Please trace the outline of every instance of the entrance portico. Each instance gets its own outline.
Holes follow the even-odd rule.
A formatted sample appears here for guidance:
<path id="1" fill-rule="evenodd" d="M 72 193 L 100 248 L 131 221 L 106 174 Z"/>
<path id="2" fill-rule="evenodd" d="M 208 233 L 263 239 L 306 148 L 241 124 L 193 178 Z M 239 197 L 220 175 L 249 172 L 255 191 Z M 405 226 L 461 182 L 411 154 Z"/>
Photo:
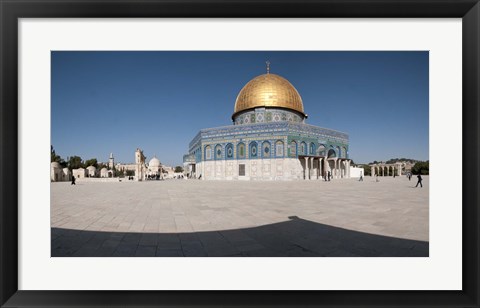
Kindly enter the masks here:
<path id="1" fill-rule="evenodd" d="M 304 179 L 307 180 L 321 179 L 327 176 L 328 171 L 330 171 L 332 179 L 346 178 L 350 178 L 350 159 L 332 157 L 334 158 L 327 158 L 326 156 L 314 155 L 298 155 L 304 170 Z"/>

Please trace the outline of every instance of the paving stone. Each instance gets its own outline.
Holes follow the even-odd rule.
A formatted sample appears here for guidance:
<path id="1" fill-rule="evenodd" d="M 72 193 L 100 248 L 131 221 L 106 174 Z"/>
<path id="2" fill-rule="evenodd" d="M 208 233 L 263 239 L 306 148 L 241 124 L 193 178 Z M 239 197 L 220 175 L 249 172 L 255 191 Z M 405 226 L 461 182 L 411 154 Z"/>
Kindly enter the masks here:
<path id="1" fill-rule="evenodd" d="M 156 253 L 156 246 L 138 246 L 137 251 L 136 249 L 135 256 L 138 257 L 155 257 Z"/>
<path id="2" fill-rule="evenodd" d="M 138 247 L 138 245 L 134 244 L 127 244 L 123 242 L 117 246 L 115 252 L 114 250 L 113 256 L 124 257 L 131 257 L 135 256 L 136 251 Z"/>
<path id="3" fill-rule="evenodd" d="M 139 245 L 146 246 L 157 246 L 158 241 L 158 237 L 157 234 L 153 233 L 143 233 L 140 239 Z"/>
<path id="4" fill-rule="evenodd" d="M 159 247 L 157 247 L 156 254 L 157 257 L 183 257 L 184 255 L 182 250 L 180 249 L 159 249 Z"/>
<path id="5" fill-rule="evenodd" d="M 351 179 L 342 179 L 329 182 L 319 181 L 293 181 L 289 182 L 273 181 L 199 181 L 195 180 L 109 183 L 78 182 L 76 187 L 64 182 L 51 183 L 51 256 L 135 256 L 245 256 L 336 256 L 340 257 L 357 256 L 400 256 L 424 257 L 429 255 L 429 179 L 426 175 L 423 188 L 413 188 L 414 184 L 403 177 L 380 177 L 380 183 L 366 176 L 364 183 Z"/>
<path id="6" fill-rule="evenodd" d="M 186 243 L 182 243 L 182 249 L 184 256 L 189 257 L 206 257 L 207 253 L 201 243 L 202 242 L 184 242 Z"/>

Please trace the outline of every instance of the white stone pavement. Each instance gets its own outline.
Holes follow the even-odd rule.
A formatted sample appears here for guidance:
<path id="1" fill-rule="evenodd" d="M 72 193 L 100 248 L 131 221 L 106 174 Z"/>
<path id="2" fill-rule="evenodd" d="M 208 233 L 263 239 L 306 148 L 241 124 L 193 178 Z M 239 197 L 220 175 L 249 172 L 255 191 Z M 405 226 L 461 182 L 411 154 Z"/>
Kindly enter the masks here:
<path id="1" fill-rule="evenodd" d="M 51 184 L 51 200 L 52 256 L 428 256 L 429 212 L 429 176 L 424 177 L 423 188 L 414 188 L 417 179 L 413 177 L 411 181 L 404 177 L 379 177 L 379 182 L 367 176 L 363 182 L 353 179 L 343 179 L 327 182 L 314 180 L 282 182 L 171 180 L 164 181 L 100 183 L 78 181 L 75 187 L 65 182 Z"/>

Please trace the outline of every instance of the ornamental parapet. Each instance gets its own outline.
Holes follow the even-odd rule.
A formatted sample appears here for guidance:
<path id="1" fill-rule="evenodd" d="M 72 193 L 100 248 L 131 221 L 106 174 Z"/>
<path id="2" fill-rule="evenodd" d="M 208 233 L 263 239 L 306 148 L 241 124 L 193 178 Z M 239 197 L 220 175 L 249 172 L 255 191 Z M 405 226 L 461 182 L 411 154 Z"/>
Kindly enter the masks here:
<path id="1" fill-rule="evenodd" d="M 272 123 L 258 123 L 238 125 L 232 125 L 220 127 L 202 129 L 193 139 L 189 144 L 189 148 L 191 149 L 197 145 L 200 141 L 205 139 L 240 138 L 248 137 L 254 134 L 277 136 L 280 135 L 297 134 L 320 140 L 330 141 L 335 143 L 348 144 L 349 139 L 348 134 L 330 129 L 324 128 L 302 123 L 280 122 L 274 122 Z"/>
<path id="2" fill-rule="evenodd" d="M 183 162 L 186 163 L 194 163 L 196 162 L 195 157 L 193 154 L 187 154 L 183 155 Z"/>

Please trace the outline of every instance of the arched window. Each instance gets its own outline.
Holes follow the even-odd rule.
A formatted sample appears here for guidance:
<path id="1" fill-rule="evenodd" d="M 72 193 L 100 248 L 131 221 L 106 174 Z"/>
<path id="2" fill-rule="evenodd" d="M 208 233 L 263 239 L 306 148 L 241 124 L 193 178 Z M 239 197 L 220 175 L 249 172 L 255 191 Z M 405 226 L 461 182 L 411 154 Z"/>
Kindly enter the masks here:
<path id="1" fill-rule="evenodd" d="M 229 159 L 233 159 L 233 153 L 234 155 L 233 146 L 232 144 L 227 144 L 226 147 L 226 158 Z"/>
<path id="2" fill-rule="evenodd" d="M 217 146 L 216 144 L 215 151 L 215 159 L 217 160 L 221 160 L 222 158 L 222 148 L 220 144 L 218 144 Z"/>
<path id="3" fill-rule="evenodd" d="M 342 147 L 342 156 L 343 158 L 347 158 L 347 151 L 346 147 Z"/>
<path id="4" fill-rule="evenodd" d="M 305 142 L 302 142 L 301 145 L 300 149 L 300 153 L 298 154 L 305 155 L 306 153 L 306 151 L 307 147 Z"/>
<path id="5" fill-rule="evenodd" d="M 257 144 L 256 142 L 252 142 L 249 144 L 250 154 L 250 158 L 257 158 L 258 154 Z"/>
<path id="6" fill-rule="evenodd" d="M 328 152 L 328 158 L 337 157 L 337 155 L 334 149 L 332 148 L 330 148 Z"/>
<path id="7" fill-rule="evenodd" d="M 337 157 L 342 157 L 342 153 L 339 146 L 337 146 L 336 149 Z"/>
<path id="8" fill-rule="evenodd" d="M 326 154 L 326 149 L 325 145 L 321 144 L 318 147 L 317 151 L 317 155 L 325 156 Z"/>
<path id="9" fill-rule="evenodd" d="M 211 148 L 210 146 L 206 146 L 205 149 L 205 159 L 207 160 L 211 160 L 212 158 Z"/>
<path id="10" fill-rule="evenodd" d="M 275 143 L 275 147 L 276 157 L 283 157 L 284 155 L 284 143 L 282 141 L 278 141 Z"/>
<path id="11" fill-rule="evenodd" d="M 262 157 L 267 158 L 269 158 L 271 155 L 271 149 L 270 142 L 266 141 L 264 141 L 262 145 Z"/>
<path id="12" fill-rule="evenodd" d="M 313 143 L 310 143 L 310 154 L 313 155 L 315 154 L 315 147 L 316 149 L 315 143 L 311 142 Z"/>
<path id="13" fill-rule="evenodd" d="M 246 152 L 245 145 L 244 143 L 239 143 L 237 146 L 237 158 L 240 159 L 244 159 L 246 155 L 245 156 Z"/>
<path id="14" fill-rule="evenodd" d="M 297 143 L 295 141 L 291 141 L 289 145 L 289 156 L 292 157 L 296 157 L 297 153 Z"/>

